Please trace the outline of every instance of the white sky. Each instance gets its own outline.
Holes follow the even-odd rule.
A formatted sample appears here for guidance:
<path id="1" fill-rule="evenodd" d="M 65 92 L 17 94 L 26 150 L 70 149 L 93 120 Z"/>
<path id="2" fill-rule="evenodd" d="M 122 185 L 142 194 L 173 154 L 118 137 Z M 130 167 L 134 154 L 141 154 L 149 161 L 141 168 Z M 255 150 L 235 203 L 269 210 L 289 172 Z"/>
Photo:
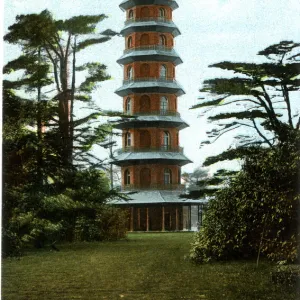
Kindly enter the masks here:
<path id="1" fill-rule="evenodd" d="M 190 127 L 180 132 L 181 145 L 185 148 L 185 154 L 195 162 L 184 167 L 182 171 L 191 171 L 202 163 L 207 156 L 219 153 L 230 145 L 232 141 L 230 136 L 225 136 L 216 143 L 199 149 L 200 142 L 206 139 L 206 130 L 210 128 L 204 117 L 197 117 L 200 111 L 188 109 L 193 105 L 197 103 L 198 91 L 203 80 L 224 74 L 216 69 L 207 68 L 210 64 L 226 60 L 233 61 L 260 61 L 261 57 L 256 57 L 256 53 L 270 45 L 285 40 L 293 40 L 300 43 L 299 21 L 300 17 L 300 0 L 176 0 L 180 8 L 174 11 L 173 20 L 183 34 L 175 39 L 175 48 L 181 57 L 184 63 L 176 68 L 176 78 L 185 89 L 186 94 L 178 99 L 178 108 L 183 119 L 189 123 Z M 8 26 L 14 23 L 16 14 L 38 13 L 46 8 L 53 13 L 55 18 L 63 19 L 82 14 L 99 14 L 103 13 L 109 16 L 99 27 L 99 32 L 109 28 L 116 31 L 120 31 L 124 25 L 125 15 L 119 8 L 120 0 L 15 0 L 4 0 L 4 35 L 7 31 Z M 122 77 L 122 67 L 115 62 L 121 56 L 125 45 L 122 37 L 116 37 L 108 42 L 82 52 L 87 61 L 98 61 L 108 66 L 108 73 L 112 75 L 112 80 L 101 83 L 101 86 L 95 94 L 96 103 L 103 109 L 122 110 L 122 98 L 113 93 L 121 85 Z M 20 55 L 16 46 L 4 45 L 4 63 Z"/>

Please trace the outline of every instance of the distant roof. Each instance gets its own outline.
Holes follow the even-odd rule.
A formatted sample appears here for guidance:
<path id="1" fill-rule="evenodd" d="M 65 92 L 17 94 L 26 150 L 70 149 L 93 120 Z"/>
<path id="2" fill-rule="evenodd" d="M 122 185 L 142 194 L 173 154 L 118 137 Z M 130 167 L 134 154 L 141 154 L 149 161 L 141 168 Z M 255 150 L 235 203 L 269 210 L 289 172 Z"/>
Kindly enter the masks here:
<path id="1" fill-rule="evenodd" d="M 200 204 L 204 204 L 208 202 L 206 199 L 193 200 L 185 198 L 178 197 L 183 193 L 179 191 L 161 191 L 155 190 L 157 191 L 148 191 L 126 192 L 123 193 L 130 199 L 128 200 L 118 199 L 111 201 L 111 204 L 120 205 L 144 204 L 168 204 L 166 203 L 173 204 L 196 204 L 194 205 Z"/>

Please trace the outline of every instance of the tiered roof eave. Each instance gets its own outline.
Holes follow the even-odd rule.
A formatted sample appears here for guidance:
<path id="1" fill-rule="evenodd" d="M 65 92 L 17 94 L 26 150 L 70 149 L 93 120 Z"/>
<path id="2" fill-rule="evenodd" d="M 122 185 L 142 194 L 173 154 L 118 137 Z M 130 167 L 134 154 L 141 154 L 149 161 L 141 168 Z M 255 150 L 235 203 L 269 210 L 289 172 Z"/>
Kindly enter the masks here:
<path id="1" fill-rule="evenodd" d="M 118 6 L 124 11 L 138 5 L 165 5 L 171 7 L 172 10 L 174 10 L 178 8 L 179 7 L 176 1 L 174 0 L 125 0 Z"/>

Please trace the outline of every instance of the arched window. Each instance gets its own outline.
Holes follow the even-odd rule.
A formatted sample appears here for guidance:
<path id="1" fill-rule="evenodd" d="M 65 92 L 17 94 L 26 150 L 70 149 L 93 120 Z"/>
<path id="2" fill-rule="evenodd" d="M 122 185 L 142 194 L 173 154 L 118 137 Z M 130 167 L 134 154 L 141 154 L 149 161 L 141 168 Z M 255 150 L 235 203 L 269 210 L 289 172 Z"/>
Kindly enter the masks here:
<path id="1" fill-rule="evenodd" d="M 148 130 L 141 130 L 140 133 L 140 148 L 149 149 L 151 146 L 151 135 Z"/>
<path id="2" fill-rule="evenodd" d="M 141 77 L 149 77 L 150 73 L 150 68 L 149 64 L 144 63 L 144 64 L 141 65 L 140 69 Z"/>
<path id="3" fill-rule="evenodd" d="M 161 65 L 160 70 L 160 78 L 162 78 L 166 79 L 167 75 L 167 67 L 165 65 Z"/>
<path id="4" fill-rule="evenodd" d="M 163 134 L 163 148 L 164 150 L 168 150 L 170 147 L 171 142 L 170 137 L 170 133 L 166 131 Z"/>
<path id="5" fill-rule="evenodd" d="M 142 97 L 140 99 L 140 112 L 145 113 L 145 112 L 149 112 L 151 107 L 150 98 L 148 95 L 142 95 Z"/>
<path id="6" fill-rule="evenodd" d="M 124 181 L 125 185 L 129 185 L 131 181 L 130 178 L 130 172 L 127 168 L 124 173 Z"/>
<path id="7" fill-rule="evenodd" d="M 167 113 L 168 109 L 168 99 L 165 97 L 161 97 L 160 102 L 160 113 L 163 115 Z"/>
<path id="8" fill-rule="evenodd" d="M 133 40 L 131 36 L 127 39 L 127 48 L 132 48 Z"/>
<path id="9" fill-rule="evenodd" d="M 133 19 L 134 15 L 134 14 L 133 10 L 130 10 L 128 15 L 129 19 Z"/>
<path id="10" fill-rule="evenodd" d="M 166 14 L 165 11 L 165 9 L 163 8 L 159 8 L 159 16 L 160 18 L 164 18 Z"/>
<path id="11" fill-rule="evenodd" d="M 127 69 L 127 79 L 130 79 L 128 80 L 133 79 L 133 69 L 130 65 Z"/>
<path id="12" fill-rule="evenodd" d="M 125 147 L 130 147 L 132 145 L 131 134 L 132 133 L 128 132 L 125 134 Z"/>
<path id="13" fill-rule="evenodd" d="M 148 168 L 143 168 L 140 172 L 140 181 L 141 187 L 145 188 L 150 186 L 151 184 L 151 170 Z"/>
<path id="14" fill-rule="evenodd" d="M 142 34 L 140 38 L 140 44 L 141 46 L 145 46 L 149 45 L 149 35 L 147 34 Z"/>
<path id="15" fill-rule="evenodd" d="M 163 46 L 167 46 L 167 40 L 165 35 L 160 35 L 159 38 L 159 45 Z"/>
<path id="16" fill-rule="evenodd" d="M 131 112 L 131 99 L 129 96 L 126 100 L 126 106 L 125 104 L 126 108 L 126 113 L 130 114 Z"/>
<path id="17" fill-rule="evenodd" d="M 164 184 L 171 184 L 172 182 L 172 173 L 170 169 L 165 169 L 164 172 Z"/>
<path id="18" fill-rule="evenodd" d="M 141 12 L 141 17 L 144 18 L 148 18 L 150 15 L 150 11 L 148 7 L 142 7 Z"/>

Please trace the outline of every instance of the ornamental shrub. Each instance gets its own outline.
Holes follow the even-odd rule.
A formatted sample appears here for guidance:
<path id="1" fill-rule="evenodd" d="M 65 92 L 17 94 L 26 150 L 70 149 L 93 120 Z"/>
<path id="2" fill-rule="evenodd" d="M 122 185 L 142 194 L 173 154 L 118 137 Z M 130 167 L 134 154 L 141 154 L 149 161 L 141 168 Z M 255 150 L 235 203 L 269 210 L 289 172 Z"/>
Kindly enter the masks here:
<path id="1" fill-rule="evenodd" d="M 297 260 L 297 240 L 299 236 L 298 228 L 299 202 L 298 178 L 300 155 L 296 143 L 292 144 L 279 146 L 274 149 L 261 149 L 260 153 L 246 159 L 241 172 L 230 182 L 229 186 L 217 192 L 208 205 L 201 229 L 196 235 L 192 245 L 191 258 L 197 262 L 207 262 L 215 260 L 224 260 L 249 257 L 254 257 L 261 254 L 272 260 L 293 262 Z"/>

